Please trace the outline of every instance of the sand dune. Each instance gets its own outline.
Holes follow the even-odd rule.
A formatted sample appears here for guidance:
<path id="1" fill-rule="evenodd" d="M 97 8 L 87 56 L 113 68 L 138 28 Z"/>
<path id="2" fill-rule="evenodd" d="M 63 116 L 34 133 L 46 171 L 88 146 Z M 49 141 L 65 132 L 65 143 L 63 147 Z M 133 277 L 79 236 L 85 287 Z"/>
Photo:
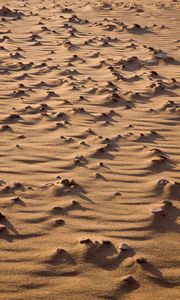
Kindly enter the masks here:
<path id="1" fill-rule="evenodd" d="M 0 154 L 1 159 L 0 180 L 0 249 L 1 255 L 0 300 L 105 299 L 179 299 L 179 248 L 180 152 L 180 123 L 179 30 L 180 24 L 179 17 L 180 5 L 178 0 L 146 1 L 110 1 L 10 0 L 1 0 L 0 7 Z"/>

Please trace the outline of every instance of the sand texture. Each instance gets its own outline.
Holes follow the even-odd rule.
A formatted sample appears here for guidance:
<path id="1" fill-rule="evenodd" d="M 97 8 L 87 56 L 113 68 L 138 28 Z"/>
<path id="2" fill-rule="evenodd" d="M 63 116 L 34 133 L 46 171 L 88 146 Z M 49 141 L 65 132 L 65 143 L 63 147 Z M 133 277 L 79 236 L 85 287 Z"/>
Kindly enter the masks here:
<path id="1" fill-rule="evenodd" d="M 137 300 L 180 299 L 179 276 L 180 249 L 179 236 L 180 228 L 179 207 L 180 193 L 180 59 L 180 1 L 165 0 L 119 1 L 71 0 L 0 0 L 0 300 L 102 300 Z"/>

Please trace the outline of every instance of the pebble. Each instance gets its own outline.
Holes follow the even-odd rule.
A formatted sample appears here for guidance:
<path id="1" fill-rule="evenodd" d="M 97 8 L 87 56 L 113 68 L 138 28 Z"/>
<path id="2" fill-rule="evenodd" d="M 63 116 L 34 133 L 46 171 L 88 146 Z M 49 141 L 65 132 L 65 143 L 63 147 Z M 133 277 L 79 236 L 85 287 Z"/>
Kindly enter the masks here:
<path id="1" fill-rule="evenodd" d="M 133 282 L 134 281 L 134 277 L 132 275 L 128 275 L 122 278 L 122 280 L 126 282 Z"/>
<path id="2" fill-rule="evenodd" d="M 0 219 L 5 219 L 5 217 L 0 211 Z"/>
<path id="3" fill-rule="evenodd" d="M 1 225 L 0 226 L 0 233 L 3 233 L 7 231 L 7 228 L 5 226 Z"/>
<path id="4" fill-rule="evenodd" d="M 140 257 L 136 259 L 136 262 L 139 264 L 143 264 L 147 262 L 147 259 L 143 257 Z"/>
<path id="5" fill-rule="evenodd" d="M 66 251 L 62 248 L 57 248 L 56 253 L 59 254 L 64 254 L 65 252 Z"/>
<path id="6" fill-rule="evenodd" d="M 165 184 L 169 183 L 169 181 L 165 179 L 162 179 L 157 182 L 161 185 L 167 185 Z"/>
<path id="7" fill-rule="evenodd" d="M 71 184 L 69 180 L 67 179 L 63 179 L 61 182 L 61 184 L 65 185 L 63 186 L 68 186 L 68 188 Z"/>
<path id="8" fill-rule="evenodd" d="M 120 245 L 120 250 L 125 251 L 129 250 L 130 248 L 127 244 L 123 243 Z"/>
<path id="9" fill-rule="evenodd" d="M 163 203 L 165 205 L 171 207 L 173 206 L 173 203 L 169 200 L 164 200 Z"/>
<path id="10" fill-rule="evenodd" d="M 59 219 L 55 220 L 55 225 L 60 226 L 64 225 L 65 223 L 66 222 L 62 219 Z"/>
<path id="11" fill-rule="evenodd" d="M 113 196 L 121 196 L 121 193 L 117 191 L 115 192 L 113 192 Z"/>
<path id="12" fill-rule="evenodd" d="M 163 212 L 163 208 L 159 207 L 161 208 L 153 208 L 151 211 L 151 213 L 155 214 L 159 214 L 159 213 Z"/>
<path id="13" fill-rule="evenodd" d="M 80 240 L 80 244 L 84 244 L 91 243 L 91 241 L 88 237 L 87 239 L 82 239 Z"/>

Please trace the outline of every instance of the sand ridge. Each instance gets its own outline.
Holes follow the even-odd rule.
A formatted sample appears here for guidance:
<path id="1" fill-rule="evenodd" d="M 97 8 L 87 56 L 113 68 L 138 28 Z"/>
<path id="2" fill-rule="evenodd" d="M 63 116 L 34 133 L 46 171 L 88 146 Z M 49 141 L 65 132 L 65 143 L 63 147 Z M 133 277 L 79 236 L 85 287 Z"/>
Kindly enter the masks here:
<path id="1" fill-rule="evenodd" d="M 179 263 L 179 237 L 180 162 L 179 123 L 180 119 L 179 74 L 179 1 L 88 1 L 32 0 L 16 1 L 1 0 L 0 7 L 0 154 L 1 159 L 0 194 L 0 249 L 1 255 L 0 296 L 2 300 L 45 299 L 134 299 L 179 299 Z"/>

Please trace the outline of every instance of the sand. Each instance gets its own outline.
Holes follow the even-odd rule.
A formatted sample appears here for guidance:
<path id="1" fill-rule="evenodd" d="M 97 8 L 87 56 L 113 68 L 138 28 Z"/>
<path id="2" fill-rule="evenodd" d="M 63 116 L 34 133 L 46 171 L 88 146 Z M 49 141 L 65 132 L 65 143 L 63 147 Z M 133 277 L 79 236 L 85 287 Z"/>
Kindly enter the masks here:
<path id="1" fill-rule="evenodd" d="M 124 299 L 179 299 L 179 261 L 180 245 L 179 241 L 180 159 L 180 141 L 179 52 L 180 1 L 103 1 L 23 0 L 0 0 L 0 155 L 1 159 L 0 180 L 0 300 L 10 300 L 111 299 L 115 300 Z"/>

